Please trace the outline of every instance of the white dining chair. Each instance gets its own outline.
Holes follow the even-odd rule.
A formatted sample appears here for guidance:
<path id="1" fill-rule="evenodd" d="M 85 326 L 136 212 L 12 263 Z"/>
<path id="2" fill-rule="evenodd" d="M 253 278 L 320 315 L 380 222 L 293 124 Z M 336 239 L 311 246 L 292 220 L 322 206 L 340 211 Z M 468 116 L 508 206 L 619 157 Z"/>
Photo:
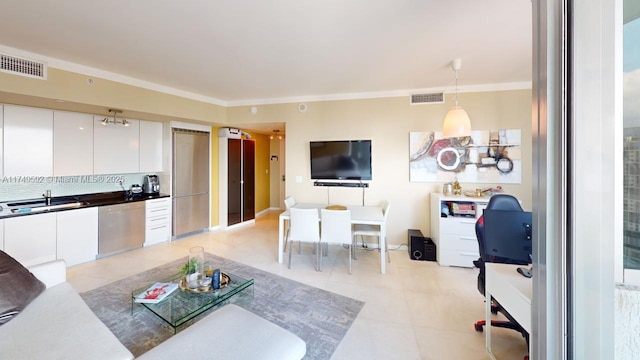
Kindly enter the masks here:
<path id="1" fill-rule="evenodd" d="M 380 238 L 381 234 L 380 226 L 376 225 L 364 224 L 355 224 L 353 227 L 353 235 L 354 239 L 359 235 L 364 244 L 364 236 L 377 237 L 380 245 L 381 240 Z M 390 204 L 385 200 L 382 205 L 383 210 L 384 222 L 387 222 L 390 206 Z M 388 261 L 390 264 L 390 257 L 388 251 L 388 244 L 385 240 L 385 247 L 384 251 Z M 379 245 L 378 248 L 382 251 Z"/>
<path id="2" fill-rule="evenodd" d="M 290 196 L 286 198 L 285 197 L 284 202 L 286 210 L 290 210 L 296 204 L 295 200 L 293 196 Z M 287 239 L 290 229 L 290 221 L 291 220 L 287 221 L 287 227 L 285 235 L 285 239 Z M 283 252 L 285 252 L 286 254 L 287 248 L 287 242 L 285 241 Z M 300 246 L 299 244 L 298 252 L 300 255 Z"/>
<path id="3" fill-rule="evenodd" d="M 288 268 L 291 268 L 292 241 L 310 243 L 314 244 L 314 246 L 316 257 L 316 271 L 319 271 L 319 267 L 318 254 L 322 253 L 318 249 L 320 237 L 319 232 L 319 224 L 318 209 L 302 209 L 293 207 L 289 209 L 290 213 L 290 230 L 288 239 L 289 245 L 289 261 Z"/>
<path id="4" fill-rule="evenodd" d="M 321 209 L 321 225 L 320 250 L 324 244 L 332 244 L 349 245 L 349 274 L 352 274 L 352 251 L 353 237 L 351 227 L 351 215 L 350 210 L 335 210 Z M 322 253 L 319 257 L 320 265 L 320 272 L 322 269 Z"/>

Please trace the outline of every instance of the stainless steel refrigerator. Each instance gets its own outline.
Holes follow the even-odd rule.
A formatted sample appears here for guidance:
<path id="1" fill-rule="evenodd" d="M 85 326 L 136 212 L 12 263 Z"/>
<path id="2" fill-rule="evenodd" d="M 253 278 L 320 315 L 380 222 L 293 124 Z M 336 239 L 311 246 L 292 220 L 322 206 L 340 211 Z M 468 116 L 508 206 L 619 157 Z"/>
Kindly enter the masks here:
<path id="1" fill-rule="evenodd" d="M 208 228 L 210 219 L 209 210 L 210 159 L 209 152 L 209 133 L 189 130 L 173 129 L 173 171 L 172 175 L 173 211 L 173 234 L 174 238 L 201 231 Z"/>

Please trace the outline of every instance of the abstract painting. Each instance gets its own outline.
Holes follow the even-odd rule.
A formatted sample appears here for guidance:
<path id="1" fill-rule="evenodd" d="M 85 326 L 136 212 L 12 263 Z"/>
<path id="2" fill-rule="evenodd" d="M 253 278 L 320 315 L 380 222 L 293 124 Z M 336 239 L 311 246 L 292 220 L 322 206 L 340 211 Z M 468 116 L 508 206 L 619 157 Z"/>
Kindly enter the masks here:
<path id="1" fill-rule="evenodd" d="M 477 130 L 472 132 L 470 137 L 452 138 L 443 138 L 441 132 L 410 132 L 410 181 L 421 182 L 452 182 L 455 178 L 462 183 L 521 183 L 522 166 L 521 155 L 521 129 L 502 129 L 500 130 Z"/>

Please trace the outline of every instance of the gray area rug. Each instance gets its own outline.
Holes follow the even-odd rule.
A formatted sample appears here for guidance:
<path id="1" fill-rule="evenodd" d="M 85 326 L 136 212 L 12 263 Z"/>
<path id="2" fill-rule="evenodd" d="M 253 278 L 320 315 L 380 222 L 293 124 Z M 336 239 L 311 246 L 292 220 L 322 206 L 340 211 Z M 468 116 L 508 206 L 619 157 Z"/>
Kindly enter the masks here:
<path id="1" fill-rule="evenodd" d="M 206 260 L 224 272 L 228 272 L 249 279 L 254 279 L 254 299 L 247 303 L 240 302 L 238 305 L 294 333 L 306 342 L 307 348 L 305 359 L 329 359 L 332 355 L 364 305 L 364 302 L 313 287 L 236 262 L 209 254 L 205 254 Z M 145 309 L 139 309 L 132 314 L 131 301 L 131 291 L 172 275 L 187 261 L 187 257 L 81 294 L 87 304 L 125 346 L 137 357 L 172 336 L 173 329 L 149 311 Z"/>

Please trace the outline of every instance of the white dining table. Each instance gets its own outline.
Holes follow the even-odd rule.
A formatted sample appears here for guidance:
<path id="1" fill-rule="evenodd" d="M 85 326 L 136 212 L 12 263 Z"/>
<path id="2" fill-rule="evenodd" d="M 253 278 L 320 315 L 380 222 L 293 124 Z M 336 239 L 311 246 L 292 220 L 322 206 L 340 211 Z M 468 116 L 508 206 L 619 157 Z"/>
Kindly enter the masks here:
<path id="1" fill-rule="evenodd" d="M 351 211 L 351 224 L 367 224 L 380 226 L 380 249 L 385 249 L 386 235 L 386 225 L 382 207 L 375 206 L 346 205 L 346 208 Z M 290 220 L 290 212 L 287 210 L 280 214 L 279 218 L 278 251 L 278 262 L 283 264 L 283 252 L 285 241 L 284 236 L 285 232 L 284 223 Z M 328 207 L 328 204 L 321 204 L 299 203 L 293 207 L 306 209 L 313 208 L 318 209 L 318 218 L 320 221 L 320 209 Z M 386 254 L 384 250 L 380 250 L 381 272 L 384 275 L 386 271 Z"/>

